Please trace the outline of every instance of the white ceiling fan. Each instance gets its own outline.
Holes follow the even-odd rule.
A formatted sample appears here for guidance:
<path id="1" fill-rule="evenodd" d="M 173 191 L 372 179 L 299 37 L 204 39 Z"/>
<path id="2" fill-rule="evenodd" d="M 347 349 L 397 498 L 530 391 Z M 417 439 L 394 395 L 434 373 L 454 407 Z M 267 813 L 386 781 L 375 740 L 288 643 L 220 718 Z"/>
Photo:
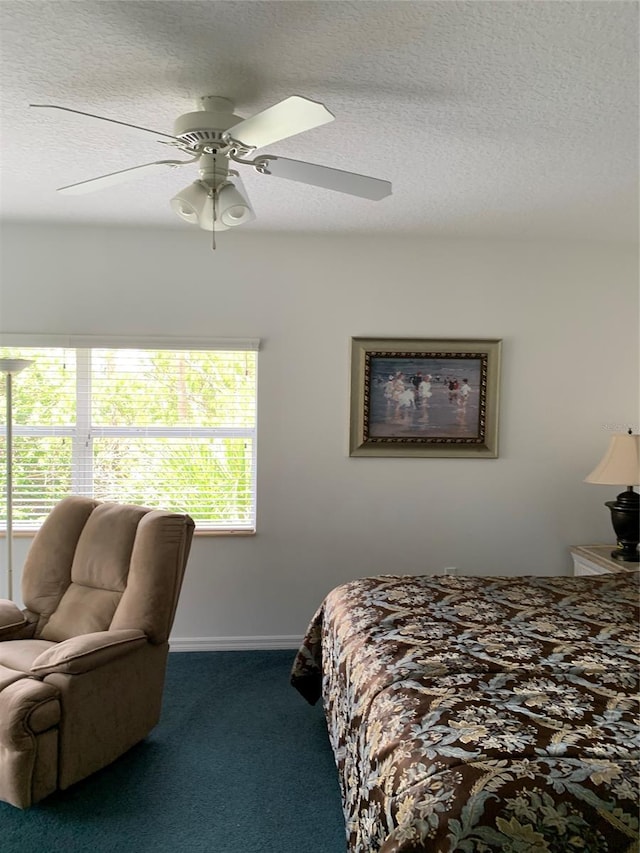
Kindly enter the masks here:
<path id="1" fill-rule="evenodd" d="M 239 164 L 253 167 L 258 173 L 292 180 L 373 200 L 379 200 L 391 194 L 391 182 L 311 163 L 265 154 L 255 155 L 255 150 L 334 120 L 333 114 L 321 103 L 299 96 L 292 96 L 248 118 L 235 115 L 233 101 L 217 96 L 204 96 L 197 99 L 198 110 L 181 115 L 175 122 L 173 135 L 117 120 L 51 104 L 30 104 L 31 107 L 62 110 L 152 133 L 163 143 L 192 156 L 187 160 L 164 159 L 136 166 L 62 187 L 57 191 L 69 195 L 84 194 L 147 176 L 158 171 L 177 168 L 197 162 L 200 177 L 171 199 L 171 207 L 178 216 L 209 231 L 219 231 L 243 224 L 255 218 L 239 175 L 232 165 Z"/>

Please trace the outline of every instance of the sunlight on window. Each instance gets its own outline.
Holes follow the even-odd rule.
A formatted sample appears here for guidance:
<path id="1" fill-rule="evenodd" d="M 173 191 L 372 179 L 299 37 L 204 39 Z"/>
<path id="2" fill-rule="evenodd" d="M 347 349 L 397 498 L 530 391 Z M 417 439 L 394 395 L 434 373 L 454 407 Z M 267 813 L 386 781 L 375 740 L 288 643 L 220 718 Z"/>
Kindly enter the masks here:
<path id="1" fill-rule="evenodd" d="M 16 529 L 36 527 L 60 498 L 68 494 L 86 494 L 101 500 L 128 502 L 191 513 L 199 528 L 253 530 L 255 525 L 256 378 L 257 352 L 250 350 L 75 349 L 14 347 L 0 349 L 2 356 L 33 359 L 33 365 L 13 386 L 13 509 Z"/>

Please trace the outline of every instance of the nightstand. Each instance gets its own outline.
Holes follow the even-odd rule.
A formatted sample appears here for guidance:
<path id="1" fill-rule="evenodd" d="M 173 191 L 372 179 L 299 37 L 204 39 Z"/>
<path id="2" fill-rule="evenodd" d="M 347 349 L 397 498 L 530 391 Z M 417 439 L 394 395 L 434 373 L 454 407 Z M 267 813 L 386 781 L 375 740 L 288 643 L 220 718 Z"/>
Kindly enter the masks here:
<path id="1" fill-rule="evenodd" d="M 573 559 L 573 576 L 578 576 L 637 571 L 640 567 L 640 563 L 615 560 L 611 558 L 611 552 L 615 549 L 615 545 L 586 545 L 570 547 L 570 551 Z"/>

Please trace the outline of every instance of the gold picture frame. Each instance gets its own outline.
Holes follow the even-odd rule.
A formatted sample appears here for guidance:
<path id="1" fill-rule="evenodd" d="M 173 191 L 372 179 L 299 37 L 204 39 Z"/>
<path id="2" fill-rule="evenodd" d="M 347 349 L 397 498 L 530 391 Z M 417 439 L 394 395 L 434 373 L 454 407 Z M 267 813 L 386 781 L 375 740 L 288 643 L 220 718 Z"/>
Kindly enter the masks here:
<path id="1" fill-rule="evenodd" d="M 350 456 L 497 458 L 498 454 L 498 412 L 502 340 L 497 339 L 405 339 L 352 337 L 351 342 Z"/>

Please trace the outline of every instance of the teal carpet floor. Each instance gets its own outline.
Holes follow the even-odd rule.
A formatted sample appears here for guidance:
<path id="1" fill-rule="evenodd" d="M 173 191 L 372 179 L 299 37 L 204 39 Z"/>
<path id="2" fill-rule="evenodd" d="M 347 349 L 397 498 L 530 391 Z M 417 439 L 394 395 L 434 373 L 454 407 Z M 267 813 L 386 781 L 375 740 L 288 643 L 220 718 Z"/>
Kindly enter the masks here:
<path id="1" fill-rule="evenodd" d="M 170 655 L 161 721 L 148 738 L 110 766 L 64 792 L 55 794 L 25 812 L 0 802 L 0 853 L 269 853 L 345 853 L 345 838 L 336 771 L 320 706 L 310 707 L 288 683 L 293 651 L 175 653 Z"/>

